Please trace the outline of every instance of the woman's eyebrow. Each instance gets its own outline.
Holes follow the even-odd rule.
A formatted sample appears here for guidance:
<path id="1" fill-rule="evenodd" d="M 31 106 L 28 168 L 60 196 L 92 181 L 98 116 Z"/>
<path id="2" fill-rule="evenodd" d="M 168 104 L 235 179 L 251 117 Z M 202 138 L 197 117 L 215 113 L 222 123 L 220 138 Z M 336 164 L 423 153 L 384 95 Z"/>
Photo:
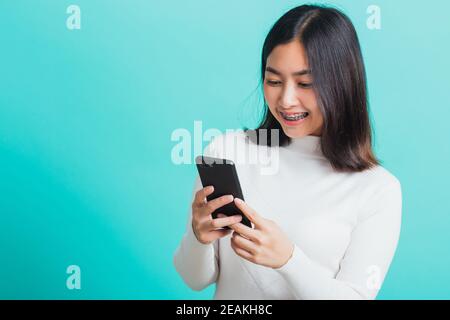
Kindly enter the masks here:
<path id="1" fill-rule="evenodd" d="M 292 73 L 292 75 L 297 76 L 305 75 L 306 74 L 311 74 L 311 70 L 309 69 L 306 69 L 302 70 Z M 268 72 L 273 73 L 277 75 L 282 75 L 281 72 L 271 67 L 266 67 L 266 69 L 264 69 Z"/>

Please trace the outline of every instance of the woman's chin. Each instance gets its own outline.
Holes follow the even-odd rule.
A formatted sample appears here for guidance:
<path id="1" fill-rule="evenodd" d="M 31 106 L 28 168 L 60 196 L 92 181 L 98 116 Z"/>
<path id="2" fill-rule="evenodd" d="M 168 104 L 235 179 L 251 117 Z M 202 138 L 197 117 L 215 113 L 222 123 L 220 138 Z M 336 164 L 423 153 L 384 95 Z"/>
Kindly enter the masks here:
<path id="1" fill-rule="evenodd" d="M 283 127 L 283 131 L 285 135 L 292 139 L 304 137 L 304 136 L 309 135 L 306 133 L 302 130 L 296 130 L 292 128 L 288 127 L 289 128 Z"/>
<path id="2" fill-rule="evenodd" d="M 321 134 L 318 134 L 315 132 L 308 130 L 308 131 L 303 128 L 298 128 L 292 127 L 282 126 L 283 131 L 285 135 L 292 139 L 301 138 L 309 135 L 314 136 L 321 136 Z"/>

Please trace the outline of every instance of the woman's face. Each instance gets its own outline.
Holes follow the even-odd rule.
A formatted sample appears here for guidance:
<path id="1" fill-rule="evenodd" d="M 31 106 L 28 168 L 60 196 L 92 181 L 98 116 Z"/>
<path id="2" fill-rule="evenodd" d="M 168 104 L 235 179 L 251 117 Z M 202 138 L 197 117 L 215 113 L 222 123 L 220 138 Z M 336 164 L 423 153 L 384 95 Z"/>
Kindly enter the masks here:
<path id="1" fill-rule="evenodd" d="M 269 107 L 271 113 L 281 125 L 285 134 L 291 138 L 298 138 L 308 135 L 321 136 L 323 123 L 323 118 L 318 106 L 316 95 L 312 87 L 312 77 L 308 65 L 306 53 L 303 47 L 299 41 L 292 41 L 291 43 L 276 46 L 267 58 L 266 65 L 264 87 L 264 94 L 265 100 Z"/>

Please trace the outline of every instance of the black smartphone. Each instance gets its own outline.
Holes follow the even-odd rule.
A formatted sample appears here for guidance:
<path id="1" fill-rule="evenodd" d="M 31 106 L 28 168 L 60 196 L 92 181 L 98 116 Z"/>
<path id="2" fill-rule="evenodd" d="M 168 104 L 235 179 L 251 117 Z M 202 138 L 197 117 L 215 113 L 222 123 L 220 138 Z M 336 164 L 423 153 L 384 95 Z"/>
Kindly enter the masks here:
<path id="1" fill-rule="evenodd" d="M 207 202 L 224 195 L 232 195 L 244 201 L 244 198 L 242 192 L 235 165 L 231 160 L 224 159 L 205 156 L 196 156 L 196 164 L 203 187 L 212 185 L 214 189 L 213 193 L 207 196 Z M 251 222 L 249 220 L 233 202 L 231 202 L 219 208 L 212 213 L 212 218 L 217 218 L 217 214 L 220 213 L 230 216 L 235 215 L 241 215 L 242 217 L 241 223 L 251 228 L 252 228 Z M 230 229 L 228 226 L 224 229 Z"/>

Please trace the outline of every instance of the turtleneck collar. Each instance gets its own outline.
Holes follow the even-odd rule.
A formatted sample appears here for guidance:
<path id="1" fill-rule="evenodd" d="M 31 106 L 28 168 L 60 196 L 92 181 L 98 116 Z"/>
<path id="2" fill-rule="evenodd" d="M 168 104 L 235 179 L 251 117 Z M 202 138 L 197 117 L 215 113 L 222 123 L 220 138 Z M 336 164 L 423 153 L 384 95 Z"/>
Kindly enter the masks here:
<path id="1" fill-rule="evenodd" d="M 286 146 L 287 149 L 307 155 L 315 156 L 324 158 L 324 156 L 321 150 L 321 136 L 316 136 L 308 135 L 303 137 L 297 138 L 291 138 L 290 144 Z"/>

